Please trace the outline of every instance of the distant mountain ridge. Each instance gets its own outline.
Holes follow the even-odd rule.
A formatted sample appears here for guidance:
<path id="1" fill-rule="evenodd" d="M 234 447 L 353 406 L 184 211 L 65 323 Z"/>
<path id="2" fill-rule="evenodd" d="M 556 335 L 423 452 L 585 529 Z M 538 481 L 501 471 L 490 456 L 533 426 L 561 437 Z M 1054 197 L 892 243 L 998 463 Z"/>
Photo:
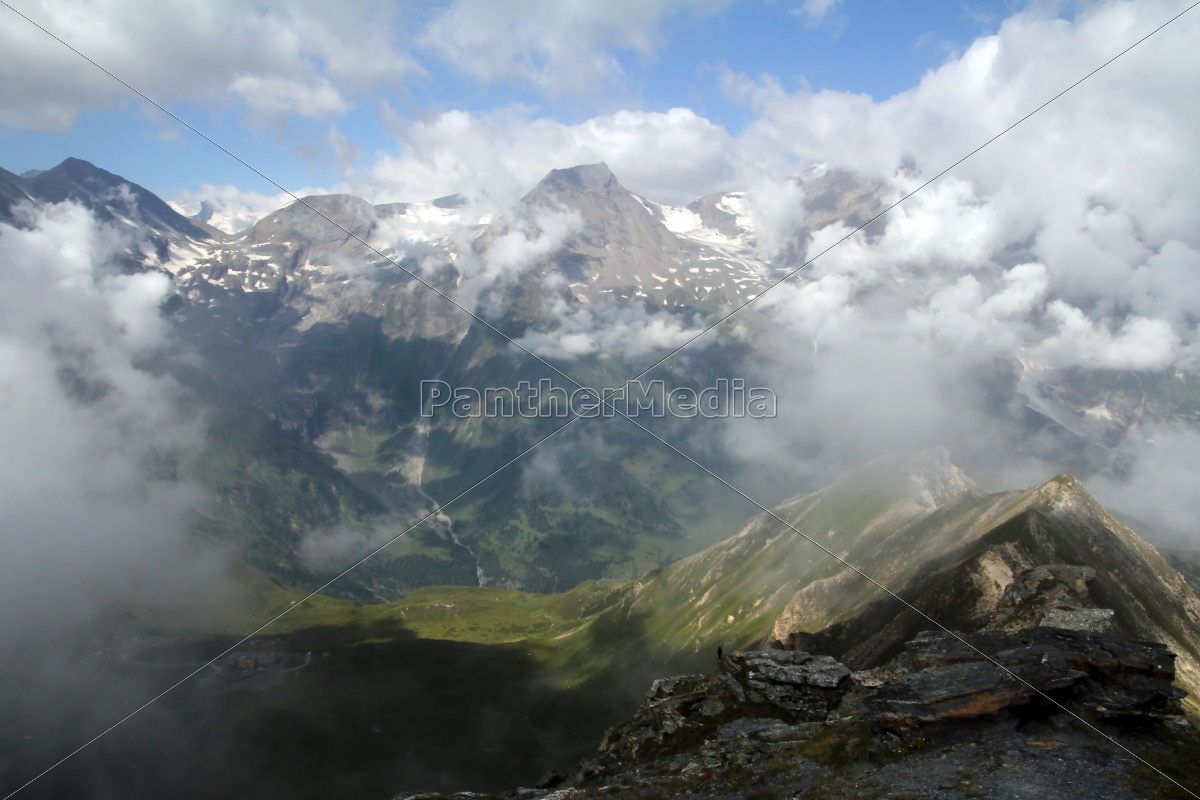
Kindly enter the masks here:
<path id="1" fill-rule="evenodd" d="M 206 241 L 214 237 L 212 233 L 181 214 L 154 194 L 140 186 L 77 158 L 68 158 L 54 167 L 45 171 L 31 170 L 25 174 L 31 177 L 20 176 L 0 169 L 0 220 L 13 221 L 13 205 L 22 200 L 46 203 L 76 202 L 92 210 L 101 222 L 121 221 L 139 226 L 177 245 L 188 239 Z"/>
<path id="2" fill-rule="evenodd" d="M 222 502 L 199 523 L 207 536 L 236 545 L 255 564 L 300 585 L 312 585 L 319 569 L 306 559 L 311 539 L 350 529 L 364 541 L 440 499 L 453 496 L 518 451 L 526 434 L 509 421 L 439 420 L 426 430 L 416 425 L 421 380 L 433 376 L 462 385 L 515 385 L 518 380 L 554 375 L 416 281 L 410 272 L 453 297 L 493 246 L 511 232 L 534 237 L 539 212 L 575 214 L 581 226 L 557 247 L 479 296 L 491 324 L 513 337 L 556 330 L 562 308 L 617 311 L 687 325 L 751 296 L 795 262 L 808 234 L 831 221 L 860 225 L 878 211 L 882 189 L 845 172 L 816 168 L 796 177 L 806 212 L 793 250 L 765 258 L 749 199 L 739 191 L 712 194 L 680 208 L 659 204 L 629 192 L 603 163 L 554 170 L 528 192 L 512 220 L 473 218 L 462 196 L 374 205 L 351 195 L 312 196 L 304 201 L 352 232 L 352 237 L 299 202 L 268 215 L 235 236 L 183 216 L 141 187 L 79 159 L 70 160 L 26 178 L 0 170 L 0 220 L 21 224 L 13 212 L 18 203 L 77 202 L 142 243 L 130 246 L 124 266 L 169 273 L 177 293 L 167 306 L 174 332 L 203 356 L 203 366 L 180 376 L 226 433 L 213 432 L 205 479 Z M 472 507 L 452 512 L 463 547 L 438 534 L 404 552 L 346 591 L 359 598 L 391 599 L 418 585 L 482 580 L 516 588 L 561 591 L 587 578 L 629 577 L 697 552 L 721 535 L 739 501 L 717 502 L 685 464 L 659 460 L 630 438 L 605 463 L 571 478 L 573 497 L 536 497 L 520 478 L 499 478 L 472 495 Z M 1197 417 L 1200 412 L 1200 377 L 1045 369 L 1033 364 L 1013 364 L 1005 390 L 1031 430 L 1045 430 L 1102 459 L 1123 432 L 1147 420 Z M 662 366 L 680 384 L 742 369 L 749 345 L 729 337 L 704 350 L 702 362 Z M 571 361 L 570 373 L 601 386 L 642 366 L 600 353 Z M 843 577 L 827 574 L 794 601 L 797 612 L 839 588 Z M 922 506 L 905 491 L 894 496 L 896 519 L 907 519 Z M 716 628 L 715 617 L 695 623 L 697 635 Z M 794 513 L 817 520 L 823 505 Z M 756 541 L 768 532 L 756 529 L 745 536 Z"/>

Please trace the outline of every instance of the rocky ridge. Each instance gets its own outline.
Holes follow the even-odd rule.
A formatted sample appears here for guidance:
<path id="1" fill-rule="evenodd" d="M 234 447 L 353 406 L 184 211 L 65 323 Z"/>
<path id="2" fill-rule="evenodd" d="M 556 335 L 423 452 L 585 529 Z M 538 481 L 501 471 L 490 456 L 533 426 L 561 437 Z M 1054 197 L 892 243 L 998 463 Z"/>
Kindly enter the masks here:
<path id="1" fill-rule="evenodd" d="M 1200 748 L 1200 739 L 1177 705 L 1181 692 L 1172 686 L 1174 656 L 1162 645 L 1092 632 L 1042 627 L 1011 633 L 988 632 L 959 639 L 939 632 L 919 636 L 883 678 L 879 671 L 854 672 L 830 657 L 783 650 L 736 652 L 721 660 L 717 673 L 656 680 L 632 720 L 606 734 L 597 757 L 582 764 L 572 777 L 551 773 L 535 788 L 514 790 L 507 797 L 571 800 L 594 797 L 656 798 L 680 796 L 713 798 L 822 797 L 1010 797 L 1015 787 L 1036 788 L 1040 797 L 1067 798 L 1082 790 L 1097 797 L 1139 797 L 1150 786 L 1173 788 L 1122 748 L 1144 755 L 1150 763 Z M 397 800 L 482 797 L 474 793 L 398 795 Z M 1100 735 L 1070 718 L 1080 716 L 1100 730 Z"/>
<path id="2" fill-rule="evenodd" d="M 1096 577 L 1090 568 L 1057 564 L 1035 566 L 1012 581 L 984 627 L 972 634 L 920 631 L 891 661 L 857 672 L 833 657 L 779 647 L 719 655 L 717 672 L 656 679 L 631 720 L 607 731 L 596 757 L 583 763 L 572 776 L 550 774 L 537 788 L 516 791 L 522 798 L 647 797 L 826 797 L 1009 796 L 1015 783 L 1038 788 L 1041 797 L 1073 797 L 1080 789 L 1099 797 L 1134 797 L 1148 785 L 1173 787 L 1127 752 L 1145 753 L 1151 763 L 1200 748 L 1200 740 L 1180 705 L 1186 693 L 1175 685 L 1175 655 L 1165 645 L 1106 633 L 1114 612 L 1094 607 L 1086 585 Z M 949 777 L 942 761 L 951 753 L 972 753 L 976 764 L 989 765 L 986 776 Z M 1060 748 L 1087 767 L 1075 772 L 1037 751 L 1041 747 Z M 867 776 L 891 773 L 895 782 L 886 794 Z"/>

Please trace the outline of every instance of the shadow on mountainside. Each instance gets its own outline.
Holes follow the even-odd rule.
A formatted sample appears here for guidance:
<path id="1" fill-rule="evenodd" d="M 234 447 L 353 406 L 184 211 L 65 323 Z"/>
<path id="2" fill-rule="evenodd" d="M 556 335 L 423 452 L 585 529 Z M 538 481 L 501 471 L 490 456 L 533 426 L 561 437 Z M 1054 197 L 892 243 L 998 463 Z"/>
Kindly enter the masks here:
<path id="1" fill-rule="evenodd" d="M 391 797 L 400 786 L 446 791 L 530 784 L 551 768 L 571 764 L 592 751 L 603 730 L 635 708 L 645 681 L 603 672 L 578 687 L 562 688 L 524 648 L 419 639 L 396 625 L 382 624 L 354 629 L 352 641 L 345 628 L 313 628 L 258 640 L 219 662 L 224 674 L 209 668 L 22 792 L 25 798 L 81 797 L 229 797 L 250 793 L 259 798 Z M 54 662 L 31 656 L 0 674 L 0 697 L 7 712 L 0 724 L 0 791 L 6 794 L 236 640 L 217 637 L 159 637 L 128 625 L 107 640 L 82 642 L 74 658 Z"/>

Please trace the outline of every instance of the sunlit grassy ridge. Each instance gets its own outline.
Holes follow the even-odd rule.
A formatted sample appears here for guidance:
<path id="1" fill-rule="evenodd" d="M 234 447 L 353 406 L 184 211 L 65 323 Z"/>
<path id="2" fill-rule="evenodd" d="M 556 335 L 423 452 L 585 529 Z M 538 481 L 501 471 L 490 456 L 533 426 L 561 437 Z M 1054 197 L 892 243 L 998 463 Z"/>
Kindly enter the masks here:
<path id="1" fill-rule="evenodd" d="M 1108 516 L 1073 477 L 1063 475 L 1030 489 L 986 495 L 954 468 L 943 450 L 873 461 L 820 491 L 784 503 L 773 511 L 792 527 L 763 514 L 734 535 L 694 555 L 627 581 L 585 582 L 563 593 L 539 594 L 504 589 L 454 586 L 420 588 L 398 601 L 372 606 L 317 596 L 286 614 L 265 633 L 283 634 L 317 628 L 336 630 L 344 645 L 386 641 L 398 636 L 501 647 L 532 657 L 560 684 L 569 685 L 630 665 L 659 670 L 700 668 L 719 644 L 728 650 L 762 645 L 795 631 L 813 632 L 856 617 L 886 592 L 807 540 L 811 539 L 895 592 L 948 559 L 964 553 L 1018 515 L 1034 510 L 1075 524 L 1082 540 L 1106 541 L 1101 553 L 1061 552 L 1064 563 L 1090 563 L 1110 572 L 1142 577 L 1121 583 L 1121 593 L 1153 616 L 1142 638 L 1167 638 L 1181 656 L 1180 673 L 1192 680 L 1200 640 L 1167 601 L 1150 591 L 1158 580 L 1174 580 L 1173 571 L 1149 545 Z M 234 594 L 242 597 L 240 616 L 193 618 L 193 626 L 206 632 L 243 633 L 302 599 L 302 594 L 243 564 L 233 571 Z M 1172 593 L 1189 591 L 1180 577 Z M 1120 608 L 1119 598 L 1108 598 L 1107 605 Z"/>
<path id="2" fill-rule="evenodd" d="M 561 594 L 538 594 L 494 588 L 432 587 L 415 590 L 401 600 L 372 606 L 318 596 L 285 615 L 266 632 L 284 633 L 322 625 L 343 628 L 347 643 L 402 631 L 424 638 L 522 648 L 572 680 L 589 676 L 620 662 L 691 662 L 719 644 L 740 648 L 771 639 L 773 624 L 800 593 L 818 587 L 813 599 L 822 603 L 805 623 L 818 628 L 876 598 L 877 589 L 845 580 L 844 567 L 774 520 L 760 516 L 733 536 L 681 561 L 628 581 L 585 582 Z M 982 522 L 971 515 L 994 520 L 994 501 L 985 509 L 955 506 L 957 512 L 941 520 L 934 507 L 949 500 L 969 500 L 971 487 L 941 453 L 933 457 L 885 460 L 856 471 L 826 489 L 784 504 L 776 512 L 800 529 L 815 535 L 834 551 L 889 578 L 907 576 L 934 555 L 959 545 Z M 252 620 L 267 620 L 304 596 L 246 565 L 238 565 L 232 580 L 247 612 L 209 632 L 244 633 Z"/>

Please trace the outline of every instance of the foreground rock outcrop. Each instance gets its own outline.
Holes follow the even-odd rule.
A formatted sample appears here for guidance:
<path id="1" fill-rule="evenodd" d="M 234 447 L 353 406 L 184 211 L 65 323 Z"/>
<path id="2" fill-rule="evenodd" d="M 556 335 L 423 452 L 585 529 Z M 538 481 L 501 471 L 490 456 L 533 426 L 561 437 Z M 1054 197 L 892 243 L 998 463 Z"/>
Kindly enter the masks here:
<path id="1" fill-rule="evenodd" d="M 1025 713 L 1024 706 L 1034 706 L 1028 713 L 1080 713 L 1092 718 L 1123 719 L 1144 718 L 1178 726 L 1186 725 L 1179 702 L 1186 694 L 1174 686 L 1174 655 L 1159 643 L 1135 641 L 1100 633 L 1045 627 L 1037 627 L 1012 633 L 988 632 L 962 637 L 926 632 L 909 644 L 904 654 L 882 672 L 892 674 L 876 686 L 865 686 L 864 705 L 871 710 L 870 722 L 901 734 L 928 733 L 931 727 Z M 877 680 L 880 670 L 869 674 Z"/>
<path id="2" fill-rule="evenodd" d="M 692 796 L 705 797 L 829 797 L 1014 796 L 1028 791 L 1041 798 L 1130 797 L 1175 788 L 1129 752 L 1143 753 L 1150 763 L 1175 759 L 1194 765 L 1200 754 L 1200 739 L 1182 712 L 1183 691 L 1174 686 L 1174 655 L 1163 645 L 1100 632 L 1043 626 L 1014 630 L 986 630 L 969 636 L 926 631 L 907 643 L 903 653 L 879 668 L 856 672 L 829 656 L 782 649 L 736 652 L 719 660 L 716 673 L 657 679 L 632 719 L 606 733 L 596 758 L 582 764 L 572 777 L 549 775 L 539 789 L 518 790 L 516 797 L 565 799 L 597 796 L 642 797 Z M 993 765 L 989 783 L 971 781 L 979 773 L 963 764 Z M 893 785 L 877 785 L 877 775 L 892 774 Z M 1058 748 L 1053 758 L 1045 758 L 1040 748 Z M 954 771 L 943 762 L 957 752 Z M 864 780 L 879 791 L 860 792 Z"/>
<path id="3" fill-rule="evenodd" d="M 600 745 L 600 751 L 606 759 L 619 761 L 653 752 L 674 737 L 712 726 L 716 722 L 747 717 L 776 718 L 789 723 L 823 723 L 840 704 L 850 685 L 850 670 L 832 658 L 791 651 L 773 650 L 732 654 L 721 660 L 718 674 L 673 677 L 655 681 L 646 696 L 646 701 L 628 723 L 610 730 Z"/>
<path id="4" fill-rule="evenodd" d="M 1013 727 L 1025 717 L 1072 714 L 1094 721 L 1160 723 L 1181 731 L 1189 728 L 1179 703 L 1186 693 L 1174 686 L 1174 656 L 1164 645 L 1121 638 L 1108 634 L 1042 626 L 1013 632 L 989 631 L 965 636 L 926 631 L 908 644 L 904 653 L 882 668 L 855 673 L 832 657 L 785 650 L 737 652 L 721 660 L 718 673 L 656 680 L 633 720 L 609 732 L 601 746 L 601 759 L 588 769 L 602 773 L 609 765 L 654 752 L 654 748 L 734 719 L 771 718 L 793 725 L 808 723 L 866 724 L 878 732 L 889 732 L 910 740 L 940 738 L 1002 721 Z"/>

